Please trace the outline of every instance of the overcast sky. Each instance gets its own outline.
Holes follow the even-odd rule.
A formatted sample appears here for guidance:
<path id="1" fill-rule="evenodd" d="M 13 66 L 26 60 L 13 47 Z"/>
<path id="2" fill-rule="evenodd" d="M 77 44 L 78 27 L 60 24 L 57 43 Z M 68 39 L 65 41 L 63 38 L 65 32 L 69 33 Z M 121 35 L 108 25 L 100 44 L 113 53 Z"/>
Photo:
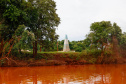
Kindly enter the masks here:
<path id="1" fill-rule="evenodd" d="M 89 33 L 90 29 L 90 27 L 91 23 L 101 21 L 111 21 L 111 23 L 116 22 L 121 28 L 123 32 L 126 32 L 126 0 L 54 0 L 56 3 L 57 7 L 57 13 L 61 19 L 61 22 L 58 27 L 57 33 L 60 37 L 59 36 L 59 40 L 64 40 L 65 36 L 65 34 L 67 34 L 70 41 L 74 41 L 83 40 L 85 39 L 85 35 Z"/>

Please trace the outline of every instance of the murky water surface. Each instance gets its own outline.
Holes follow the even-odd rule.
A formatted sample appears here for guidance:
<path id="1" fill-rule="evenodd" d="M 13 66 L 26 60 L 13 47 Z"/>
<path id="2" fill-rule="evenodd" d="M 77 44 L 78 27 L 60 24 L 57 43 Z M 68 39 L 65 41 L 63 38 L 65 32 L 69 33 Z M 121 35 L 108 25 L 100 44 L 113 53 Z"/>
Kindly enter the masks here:
<path id="1" fill-rule="evenodd" d="M 4 67 L 0 68 L 0 84 L 126 84 L 126 65 L 74 65 L 74 66 L 69 65 L 67 66 L 51 66 L 33 67 Z"/>

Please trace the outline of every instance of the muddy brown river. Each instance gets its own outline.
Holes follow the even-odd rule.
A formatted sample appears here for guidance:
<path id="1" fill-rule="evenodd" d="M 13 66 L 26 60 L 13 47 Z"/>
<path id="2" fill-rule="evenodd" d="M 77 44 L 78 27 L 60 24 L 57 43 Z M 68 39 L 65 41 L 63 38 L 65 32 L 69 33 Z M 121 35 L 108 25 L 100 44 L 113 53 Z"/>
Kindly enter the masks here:
<path id="1" fill-rule="evenodd" d="M 50 66 L 32 67 L 0 67 L 0 84 L 126 84 L 126 65 L 124 64 L 112 64 L 108 65 L 74 65 L 54 66 Z"/>

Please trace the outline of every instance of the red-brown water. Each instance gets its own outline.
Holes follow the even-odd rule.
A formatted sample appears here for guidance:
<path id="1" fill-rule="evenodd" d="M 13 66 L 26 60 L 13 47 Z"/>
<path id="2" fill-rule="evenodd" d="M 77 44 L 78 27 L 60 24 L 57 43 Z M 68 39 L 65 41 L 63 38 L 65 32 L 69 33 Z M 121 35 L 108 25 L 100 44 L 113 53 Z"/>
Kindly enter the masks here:
<path id="1" fill-rule="evenodd" d="M 117 64 L 119 65 L 76 65 L 58 66 L 51 66 L 33 67 L 4 67 L 0 68 L 0 84 L 126 84 L 126 65 L 121 65 Z"/>

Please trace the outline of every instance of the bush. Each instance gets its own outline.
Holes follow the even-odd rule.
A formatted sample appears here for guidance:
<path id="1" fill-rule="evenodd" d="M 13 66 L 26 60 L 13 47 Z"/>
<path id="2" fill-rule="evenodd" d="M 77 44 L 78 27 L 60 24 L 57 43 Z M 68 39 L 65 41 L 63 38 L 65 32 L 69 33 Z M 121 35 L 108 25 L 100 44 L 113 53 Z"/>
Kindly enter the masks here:
<path id="1" fill-rule="evenodd" d="M 35 59 L 37 60 L 44 59 L 46 58 L 41 54 L 38 53 L 36 57 L 35 55 Z"/>
<path id="2" fill-rule="evenodd" d="M 86 49 L 88 50 L 83 50 L 81 53 L 81 54 L 91 56 L 89 55 L 93 56 L 97 57 L 97 56 L 101 55 L 101 50 L 95 49 L 90 49 L 92 50 Z"/>
<path id="3" fill-rule="evenodd" d="M 7 61 L 5 59 L 1 59 L 0 62 L 0 66 L 1 66 Z"/>
<path id="4" fill-rule="evenodd" d="M 77 55 L 76 60 L 80 60 L 81 58 L 82 57 L 78 56 Z"/>
<path id="5" fill-rule="evenodd" d="M 74 50 L 77 52 L 81 52 L 83 50 L 82 47 L 79 47 Z"/>
<path id="6" fill-rule="evenodd" d="M 80 55 L 73 53 L 69 53 L 69 58 L 74 59 L 75 59 Z"/>
<path id="7" fill-rule="evenodd" d="M 89 64 L 90 63 L 94 64 L 96 62 L 96 58 L 92 58 L 89 60 Z"/>

